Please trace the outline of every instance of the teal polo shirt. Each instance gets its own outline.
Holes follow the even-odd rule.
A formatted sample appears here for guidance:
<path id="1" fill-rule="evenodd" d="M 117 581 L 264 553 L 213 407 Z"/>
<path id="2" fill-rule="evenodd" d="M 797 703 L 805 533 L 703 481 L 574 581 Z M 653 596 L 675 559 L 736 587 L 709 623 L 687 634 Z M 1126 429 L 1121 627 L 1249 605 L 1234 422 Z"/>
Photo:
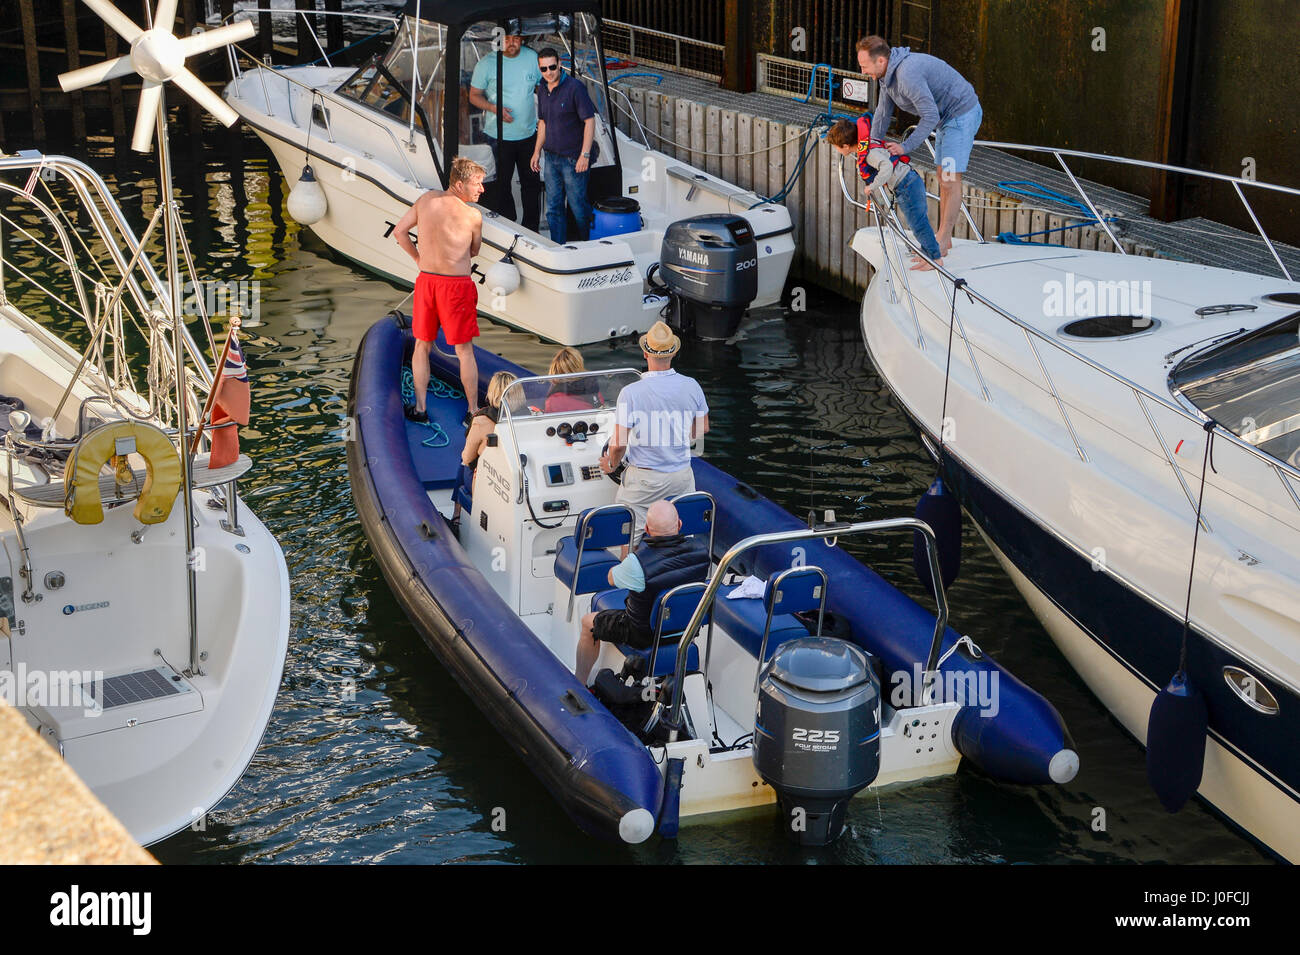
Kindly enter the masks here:
<path id="1" fill-rule="evenodd" d="M 537 128 L 536 86 L 542 79 L 536 52 L 525 45 L 515 57 L 507 57 L 496 51 L 482 58 L 475 66 L 471 80 L 472 88 L 483 90 L 487 100 L 495 105 L 500 102 L 512 112 L 513 120 L 504 124 L 504 136 L 498 133 L 498 116 L 492 115 L 485 116 L 484 131 L 491 137 L 514 141 L 523 140 L 534 134 Z M 498 98 L 497 81 L 497 60 L 501 61 L 503 97 Z"/>

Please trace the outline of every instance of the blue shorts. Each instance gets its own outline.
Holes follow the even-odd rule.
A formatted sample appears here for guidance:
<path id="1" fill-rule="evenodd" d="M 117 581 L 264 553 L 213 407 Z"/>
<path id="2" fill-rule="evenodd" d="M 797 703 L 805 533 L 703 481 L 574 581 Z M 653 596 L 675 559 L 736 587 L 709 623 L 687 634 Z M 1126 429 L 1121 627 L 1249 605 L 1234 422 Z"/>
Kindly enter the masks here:
<path id="1" fill-rule="evenodd" d="M 939 172 L 965 173 L 967 167 L 974 140 L 982 120 L 982 109 L 977 103 L 976 107 L 940 126 L 936 132 L 936 149 Z"/>

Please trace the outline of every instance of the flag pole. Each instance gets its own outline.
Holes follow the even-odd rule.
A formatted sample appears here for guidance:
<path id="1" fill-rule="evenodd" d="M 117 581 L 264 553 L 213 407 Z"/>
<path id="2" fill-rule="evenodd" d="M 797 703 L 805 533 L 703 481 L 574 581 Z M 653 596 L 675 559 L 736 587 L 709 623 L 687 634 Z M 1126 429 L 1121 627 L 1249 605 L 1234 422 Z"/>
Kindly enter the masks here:
<path id="1" fill-rule="evenodd" d="M 231 318 L 226 340 L 220 357 L 216 366 L 216 375 L 198 422 L 198 426 L 189 451 L 189 457 L 193 457 L 197 452 L 205 428 L 205 424 L 211 411 L 223 380 L 224 366 L 230 350 L 232 340 L 242 324 L 236 306 L 236 312 Z"/>

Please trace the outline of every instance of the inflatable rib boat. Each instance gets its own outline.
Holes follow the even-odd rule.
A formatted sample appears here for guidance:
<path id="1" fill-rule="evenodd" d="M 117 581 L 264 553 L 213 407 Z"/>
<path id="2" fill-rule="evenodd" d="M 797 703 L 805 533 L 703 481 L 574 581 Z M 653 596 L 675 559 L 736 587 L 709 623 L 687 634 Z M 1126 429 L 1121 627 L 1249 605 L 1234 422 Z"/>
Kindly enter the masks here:
<path id="1" fill-rule="evenodd" d="M 631 516 L 613 503 L 617 488 L 597 467 L 605 437 L 613 433 L 617 393 L 640 375 L 631 369 L 594 371 L 562 378 L 539 377 L 488 352 L 477 350 L 481 383 L 502 369 L 519 377 L 503 396 L 499 423 L 470 484 L 460 465 L 466 400 L 458 390 L 458 362 L 441 341 L 433 350 L 428 426 L 404 419 L 402 383 L 414 343 L 404 316 L 390 314 L 367 331 L 355 363 L 349 406 L 354 428 L 347 452 L 352 492 L 362 525 L 390 587 L 425 641 L 578 825 L 593 836 L 636 843 L 654 834 L 675 835 L 680 820 L 779 801 L 792 839 L 807 844 L 827 843 L 839 832 L 849 797 L 868 788 L 952 774 L 963 757 L 997 779 L 1020 784 L 1065 783 L 1079 764 L 1062 720 L 1053 706 L 948 627 L 942 592 L 937 614 L 917 604 L 835 544 L 854 532 L 915 531 L 914 519 L 812 528 L 699 457 L 692 459 L 698 493 L 676 501 L 684 530 L 712 549 L 711 577 L 664 594 L 654 616 L 661 638 L 657 654 L 603 644 L 592 690 L 573 674 L 582 614 L 622 606 L 626 591 L 612 590 L 606 578 Z M 754 598 L 729 597 L 745 574 L 765 582 Z M 448 521 L 458 500 L 463 510 L 457 534 Z"/>

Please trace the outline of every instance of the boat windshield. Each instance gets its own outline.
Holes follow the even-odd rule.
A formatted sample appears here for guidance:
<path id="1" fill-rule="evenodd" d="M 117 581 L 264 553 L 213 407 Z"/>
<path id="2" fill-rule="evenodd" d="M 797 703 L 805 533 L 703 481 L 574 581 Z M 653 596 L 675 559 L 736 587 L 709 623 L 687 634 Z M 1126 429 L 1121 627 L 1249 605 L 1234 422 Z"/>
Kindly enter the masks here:
<path id="1" fill-rule="evenodd" d="M 505 416 L 524 417 L 534 415 L 569 415 L 613 409 L 623 388 L 641 377 L 638 373 L 628 368 L 609 371 L 591 371 L 573 374 L 518 379 L 507 387 L 501 402 Z"/>
<path id="2" fill-rule="evenodd" d="M 1300 467 L 1300 311 L 1283 319 L 1183 361 L 1170 376 L 1171 385 L 1202 412 L 1264 452 L 1295 467 Z"/>
<path id="3" fill-rule="evenodd" d="M 410 120 L 411 89 L 417 90 L 417 99 L 432 128 L 431 133 L 440 144 L 441 136 L 441 78 L 445 53 L 447 28 L 442 24 L 407 16 L 400 22 L 391 46 L 380 61 L 382 70 L 372 61 L 361 68 L 338 88 L 339 94 L 395 116 L 405 122 Z M 417 110 L 416 126 L 423 129 L 425 124 Z"/>

